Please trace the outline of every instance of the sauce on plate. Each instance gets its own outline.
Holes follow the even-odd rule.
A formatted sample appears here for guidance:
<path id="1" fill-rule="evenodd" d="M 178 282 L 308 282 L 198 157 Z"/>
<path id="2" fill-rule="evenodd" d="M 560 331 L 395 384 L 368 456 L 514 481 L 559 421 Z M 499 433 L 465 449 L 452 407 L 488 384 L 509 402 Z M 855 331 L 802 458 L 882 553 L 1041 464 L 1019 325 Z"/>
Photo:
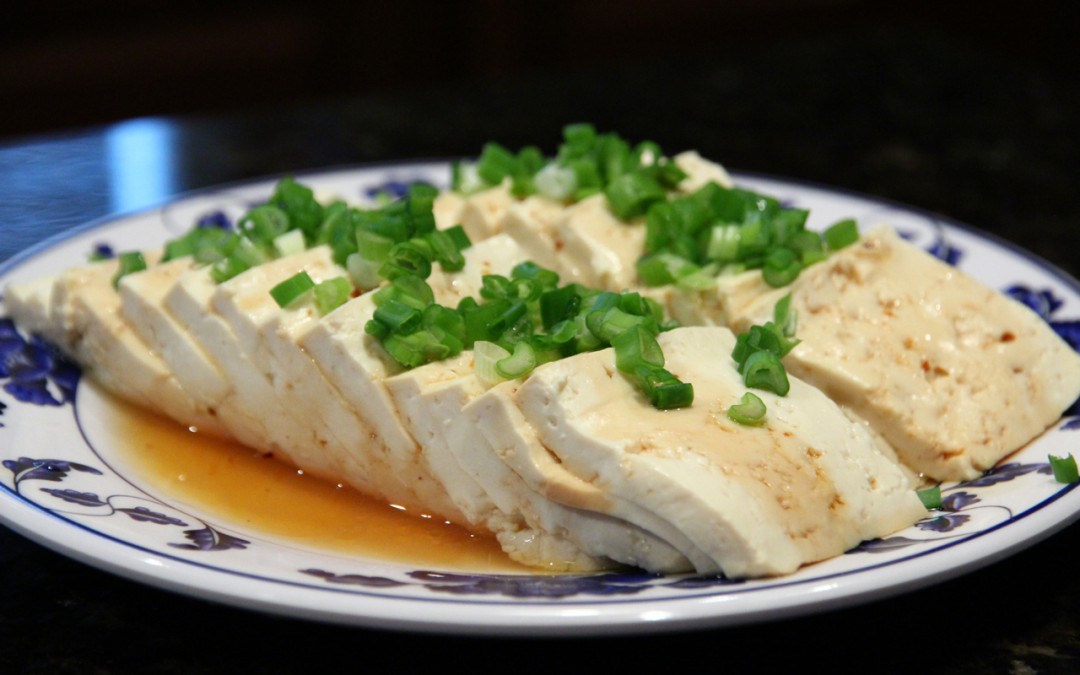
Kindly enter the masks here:
<path id="1" fill-rule="evenodd" d="M 241 445 L 192 432 L 167 419 L 117 400 L 112 407 L 117 438 L 124 439 L 117 450 L 162 497 L 195 506 L 204 513 L 213 515 L 219 524 L 235 527 L 242 536 L 244 531 L 270 535 L 307 547 L 422 566 L 493 572 L 536 572 L 509 560 L 492 537 L 473 534 L 458 525 L 373 500 L 346 486 L 341 486 L 307 475 L 288 464 Z"/>

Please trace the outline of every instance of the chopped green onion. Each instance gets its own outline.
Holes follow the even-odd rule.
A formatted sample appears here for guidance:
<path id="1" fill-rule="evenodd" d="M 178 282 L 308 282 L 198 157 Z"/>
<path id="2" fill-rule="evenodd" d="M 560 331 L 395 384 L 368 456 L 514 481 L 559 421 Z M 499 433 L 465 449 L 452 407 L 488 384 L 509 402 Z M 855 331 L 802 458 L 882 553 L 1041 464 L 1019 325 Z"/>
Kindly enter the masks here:
<path id="1" fill-rule="evenodd" d="M 628 373 L 635 373 L 638 366 L 664 367 L 665 361 L 664 356 L 659 344 L 654 336 L 640 325 L 636 325 L 612 337 L 611 344 L 615 351 L 616 365 L 619 370 Z"/>
<path id="2" fill-rule="evenodd" d="M 767 410 L 765 405 L 761 398 L 751 392 L 746 392 L 741 398 L 738 404 L 734 404 L 727 409 L 727 414 L 728 418 L 742 425 L 753 426 L 759 426 L 764 424 Z"/>
<path id="3" fill-rule="evenodd" d="M 314 288 L 316 305 L 321 314 L 327 314 L 345 303 L 351 297 L 352 288 L 347 279 L 340 276 L 318 283 Z"/>
<path id="4" fill-rule="evenodd" d="M 774 309 L 774 321 L 776 326 L 778 326 L 785 337 L 793 337 L 797 331 L 797 319 L 798 311 L 791 309 L 792 294 L 788 293 L 775 304 Z"/>
<path id="5" fill-rule="evenodd" d="M 346 261 L 346 267 L 353 282 L 361 289 L 372 289 L 377 287 L 381 284 L 382 280 L 379 270 L 381 267 L 381 263 L 368 260 L 362 257 L 360 253 L 354 253 L 349 255 Z"/>
<path id="6" fill-rule="evenodd" d="M 112 284 L 115 289 L 118 286 L 120 279 L 129 274 L 147 269 L 147 264 L 141 252 L 134 251 L 128 252 L 120 253 L 118 257 L 118 269 L 112 280 Z"/>
<path id="7" fill-rule="evenodd" d="M 801 259 L 794 250 L 784 247 L 778 247 L 772 249 L 765 257 L 762 270 L 763 280 L 770 286 L 776 288 L 786 286 L 796 279 L 802 268 Z"/>
<path id="8" fill-rule="evenodd" d="M 514 379 L 525 376 L 533 370 L 537 364 L 536 352 L 527 342 L 520 342 L 514 345 L 514 349 L 511 355 L 496 362 L 496 371 L 503 377 L 507 379 Z"/>
<path id="9" fill-rule="evenodd" d="M 373 319 L 386 325 L 392 332 L 408 334 L 420 326 L 422 319 L 422 312 L 416 308 L 408 305 L 396 299 L 390 299 L 375 309 Z"/>
<path id="10" fill-rule="evenodd" d="M 615 216 L 622 220 L 627 221 L 644 214 L 651 204 L 663 201 L 666 197 L 666 191 L 655 179 L 643 172 L 624 174 L 616 178 L 606 187 L 605 191 L 610 209 Z"/>
<path id="11" fill-rule="evenodd" d="M 1061 483 L 1074 483 L 1080 481 L 1080 476 L 1075 458 L 1070 453 L 1068 456 L 1062 457 L 1051 455 L 1048 456 L 1055 480 Z"/>
<path id="12" fill-rule="evenodd" d="M 570 198 L 577 190 L 577 178 L 575 173 L 572 169 L 560 166 L 555 163 L 550 163 L 535 174 L 534 181 L 537 192 L 542 195 L 556 201 L 564 201 Z"/>
<path id="13" fill-rule="evenodd" d="M 477 341 L 473 346 L 474 372 L 479 381 L 486 386 L 491 387 L 507 378 L 501 375 L 496 368 L 498 362 L 511 356 L 510 352 L 497 344 L 487 341 Z"/>
<path id="14" fill-rule="evenodd" d="M 785 397 L 791 387 L 785 369 L 777 356 L 770 351 L 756 351 L 747 358 L 741 370 L 745 383 L 748 387 L 766 390 Z"/>
<path id="15" fill-rule="evenodd" d="M 935 486 L 916 491 L 917 495 L 922 502 L 924 507 L 928 510 L 932 510 L 941 509 L 943 505 L 941 491 L 939 484 Z"/>
<path id="16" fill-rule="evenodd" d="M 301 271 L 274 286 L 269 292 L 280 308 L 285 308 L 314 287 L 315 283 L 306 271 Z"/>
<path id="17" fill-rule="evenodd" d="M 680 382 L 675 376 L 664 368 L 643 365 L 637 367 L 635 371 L 639 384 L 653 406 L 660 410 L 687 407 L 693 403 L 693 384 Z"/>
<path id="18" fill-rule="evenodd" d="M 306 248 L 304 236 L 302 230 L 291 230 L 279 235 L 273 239 L 273 246 L 279 256 L 284 257 L 302 252 Z"/>
<path id="19" fill-rule="evenodd" d="M 835 251 L 846 247 L 856 242 L 859 236 L 857 226 L 855 220 L 851 219 L 844 219 L 832 225 L 824 231 L 823 237 L 827 246 L 830 251 Z"/>

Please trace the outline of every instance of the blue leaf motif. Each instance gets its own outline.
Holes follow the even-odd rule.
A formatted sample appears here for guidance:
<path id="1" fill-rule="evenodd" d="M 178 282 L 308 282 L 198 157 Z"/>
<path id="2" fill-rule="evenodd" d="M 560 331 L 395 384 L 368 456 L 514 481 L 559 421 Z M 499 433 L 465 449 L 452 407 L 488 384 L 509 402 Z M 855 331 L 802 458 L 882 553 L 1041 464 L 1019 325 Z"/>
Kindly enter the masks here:
<path id="1" fill-rule="evenodd" d="M 87 492 L 83 492 L 71 489 L 65 489 L 43 488 L 42 491 L 67 502 L 93 507 L 102 506 L 107 506 L 107 503 L 100 498 L 96 493 Z"/>
<path id="2" fill-rule="evenodd" d="M 50 459 L 34 459 L 26 457 L 20 457 L 16 460 L 4 460 L 2 465 L 13 473 L 16 483 L 26 480 L 44 480 L 56 482 L 62 481 L 67 475 L 72 470 L 98 475 L 102 475 L 101 471 L 89 466 L 69 461 Z"/>
<path id="3" fill-rule="evenodd" d="M 1076 320 L 1070 321 L 1050 321 L 1049 324 L 1054 331 L 1067 343 L 1076 351 L 1080 351 L 1080 321 Z"/>
<path id="4" fill-rule="evenodd" d="M 941 236 L 936 243 L 930 246 L 927 250 L 928 253 L 952 266 L 956 266 L 963 254 L 961 250 L 952 246 Z"/>
<path id="5" fill-rule="evenodd" d="M 1064 423 L 1060 428 L 1063 430 L 1073 431 L 1079 429 L 1080 429 L 1080 417 L 1074 417 Z"/>
<path id="6" fill-rule="evenodd" d="M 916 524 L 918 528 L 925 531 L 944 532 L 950 532 L 961 526 L 970 520 L 970 516 L 965 514 L 949 514 L 923 520 Z"/>
<path id="7" fill-rule="evenodd" d="M 1049 465 L 1045 463 L 1026 464 L 1008 463 L 992 469 L 979 478 L 963 482 L 959 486 L 968 488 L 985 487 L 1013 480 L 1024 475 L 1034 472 L 1046 473 L 1050 471 Z"/>
<path id="8" fill-rule="evenodd" d="M 301 573 L 318 577 L 330 583 L 345 585 L 353 585 L 378 588 L 398 587 L 408 585 L 404 582 L 397 581 L 384 577 L 380 577 L 352 574 L 338 574 L 314 568 L 300 570 Z"/>
<path id="9" fill-rule="evenodd" d="M 144 522 L 150 522 L 156 524 L 166 525 L 187 526 L 187 523 L 177 518 L 153 511 L 145 507 L 140 506 L 133 508 L 119 508 L 115 510 L 126 514 L 135 521 Z"/>
<path id="10" fill-rule="evenodd" d="M 876 539 L 865 541 L 847 552 L 848 554 L 861 552 L 872 553 L 879 553 L 907 547 L 916 544 L 924 543 L 920 540 L 901 536 L 895 536 L 884 538 Z"/>
<path id="11" fill-rule="evenodd" d="M 196 227 L 201 228 L 215 228 L 225 230 L 233 230 L 233 224 L 231 220 L 224 211 L 219 210 L 207 213 L 198 218 L 196 222 Z"/>
<path id="12" fill-rule="evenodd" d="M 400 199 L 406 196 L 409 189 L 412 185 L 421 184 L 427 185 L 427 181 L 389 180 L 381 184 L 367 189 L 366 188 L 365 193 L 368 198 L 375 199 L 385 194 L 392 199 Z"/>
<path id="13" fill-rule="evenodd" d="M 186 530 L 184 533 L 186 538 L 190 540 L 192 544 L 180 544 L 170 543 L 169 545 L 179 549 L 190 550 L 215 551 L 233 549 L 244 549 L 249 545 L 250 541 L 222 533 L 208 526 L 201 529 Z"/>
<path id="14" fill-rule="evenodd" d="M 977 503 L 981 501 L 979 497 L 972 493 L 964 491 L 960 491 L 945 496 L 942 500 L 942 511 L 953 512 L 959 511 L 968 506 Z"/>
<path id="15" fill-rule="evenodd" d="M 1064 304 L 1062 300 L 1056 296 L 1049 289 L 1045 289 L 1036 291 L 1025 285 L 1017 284 L 1004 289 L 1004 294 L 1027 306 L 1045 320 L 1049 320 L 1054 312 Z"/>

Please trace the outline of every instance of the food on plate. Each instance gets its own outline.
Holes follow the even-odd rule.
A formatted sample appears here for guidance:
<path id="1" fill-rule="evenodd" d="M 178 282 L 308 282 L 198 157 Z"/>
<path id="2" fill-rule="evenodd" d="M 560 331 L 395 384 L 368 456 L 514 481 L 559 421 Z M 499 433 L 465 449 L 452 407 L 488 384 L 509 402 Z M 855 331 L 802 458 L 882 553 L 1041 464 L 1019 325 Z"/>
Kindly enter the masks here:
<path id="1" fill-rule="evenodd" d="M 901 529 L 926 515 L 918 481 L 972 478 L 1046 429 L 1080 393 L 1080 358 L 1034 314 L 882 229 L 860 236 L 854 221 L 841 221 L 819 233 L 806 228 L 807 212 L 732 185 L 724 168 L 689 151 L 668 159 L 654 143 L 630 144 L 585 125 L 570 125 L 555 158 L 529 147 L 515 154 L 490 143 L 476 162 L 456 164 L 452 191 L 413 185 L 401 199 L 363 208 L 337 200 L 323 202 L 290 178 L 280 182 L 266 204 L 253 208 L 232 231 L 200 226 L 156 251 L 133 252 L 4 290 L 6 306 L 19 325 L 58 344 L 112 392 L 200 430 L 234 439 L 378 498 L 425 511 L 495 537 L 513 560 L 552 570 L 596 570 L 624 564 L 660 572 L 694 571 L 739 577 L 783 574 Z"/>

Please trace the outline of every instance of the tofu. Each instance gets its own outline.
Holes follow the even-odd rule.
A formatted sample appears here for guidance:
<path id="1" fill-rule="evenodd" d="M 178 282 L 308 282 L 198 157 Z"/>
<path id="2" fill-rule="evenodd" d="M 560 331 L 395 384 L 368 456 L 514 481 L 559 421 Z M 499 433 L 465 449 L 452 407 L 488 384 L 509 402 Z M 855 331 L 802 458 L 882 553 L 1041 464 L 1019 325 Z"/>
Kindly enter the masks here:
<path id="1" fill-rule="evenodd" d="M 383 381 L 402 372 L 402 368 L 385 351 L 378 340 L 365 333 L 364 326 L 374 316 L 375 305 L 371 294 L 365 294 L 345 304 L 321 319 L 299 338 L 299 344 L 311 357 L 324 377 L 335 386 L 345 400 L 374 430 L 375 435 L 384 446 L 386 459 L 392 471 L 417 491 L 413 500 L 440 514 L 455 520 L 472 522 L 458 509 L 469 508 L 467 501 L 459 506 L 447 493 L 438 468 L 440 459 L 436 454 L 433 464 L 424 445 L 418 443 L 402 423 L 398 408 L 387 391 Z M 496 235 L 465 250 L 466 265 L 460 272 L 446 272 L 436 268 L 428 280 L 438 303 L 453 307 L 464 297 L 478 295 L 484 274 L 509 274 L 513 266 L 525 259 L 523 251 L 507 235 Z"/>
<path id="2" fill-rule="evenodd" d="M 676 165 L 688 175 L 679 185 L 679 190 L 685 193 L 692 193 L 711 182 L 718 184 L 722 187 L 729 188 L 733 187 L 733 183 L 727 171 L 719 164 L 706 159 L 695 151 L 686 151 L 671 158 Z"/>
<path id="3" fill-rule="evenodd" d="M 747 391 L 728 355 L 734 345 L 734 335 L 724 328 L 683 328 L 660 335 L 669 370 L 695 385 L 695 406 L 663 412 L 652 408 L 632 383 L 615 369 L 612 350 L 579 355 L 537 368 L 511 396 L 527 425 L 514 432 L 527 444 L 529 433 L 536 434 L 537 450 L 551 453 L 554 463 L 613 499 L 604 514 L 624 518 L 676 546 L 683 537 L 696 548 L 684 552 L 700 573 L 721 571 L 731 577 L 786 574 L 806 563 L 835 556 L 867 539 L 889 534 L 922 518 L 926 513 L 903 471 L 880 452 L 870 435 L 816 389 L 794 378 L 787 397 L 757 391 L 768 407 L 767 421 L 763 427 L 745 427 L 728 419 L 724 411 Z M 498 425 L 473 416 L 487 436 Z M 566 502 L 567 498 L 554 490 L 549 497 Z"/>
<path id="4" fill-rule="evenodd" d="M 437 229 L 444 230 L 461 223 L 461 214 L 465 205 L 465 198 L 459 193 L 452 191 L 441 191 L 434 201 L 432 209 Z"/>
<path id="5" fill-rule="evenodd" d="M 20 328 L 27 333 L 36 334 L 49 339 L 52 312 L 51 299 L 53 286 L 57 277 L 49 276 L 22 283 L 8 285 L 4 291 L 3 301 L 7 312 Z"/>
<path id="6" fill-rule="evenodd" d="M 510 194 L 508 182 L 504 184 L 483 190 L 468 196 L 458 216 L 459 220 L 470 240 L 475 243 L 481 241 L 501 232 L 501 223 L 510 206 L 515 202 L 515 198 Z"/>
<path id="7" fill-rule="evenodd" d="M 1034 312 L 913 246 L 885 227 L 865 235 L 858 243 L 803 271 L 791 287 L 762 294 L 752 303 L 730 315 L 736 330 L 770 319 L 776 301 L 790 290 L 798 317 L 798 336 L 803 342 L 784 359 L 787 368 L 863 418 L 895 448 L 901 460 L 915 471 L 935 480 L 968 480 L 977 476 L 1051 426 L 1080 393 L 1080 357 Z"/>
<path id="8" fill-rule="evenodd" d="M 555 234 L 555 224 L 565 211 L 564 204 L 541 196 L 534 195 L 511 205 L 504 216 L 501 229 L 512 238 L 527 252 L 530 260 L 541 266 L 558 272 L 564 283 L 580 279 L 581 271 L 571 265 L 561 254 L 563 244 Z"/>
<path id="9" fill-rule="evenodd" d="M 182 323 L 176 320 L 164 305 L 165 297 L 181 276 L 197 268 L 193 259 L 186 257 L 154 265 L 140 273 L 124 276 L 118 285 L 122 317 L 147 346 L 160 357 L 180 386 L 190 395 L 194 402 L 212 416 L 217 418 L 220 401 L 226 397 L 231 387 L 225 375 L 193 339 Z M 213 431 L 226 438 L 232 438 L 233 434 L 227 430 L 227 425 L 219 424 Z"/>
<path id="10" fill-rule="evenodd" d="M 556 223 L 554 233 L 557 242 L 561 242 L 564 261 L 562 265 L 573 271 L 565 281 L 574 280 L 589 286 L 614 291 L 622 291 L 636 285 L 636 264 L 644 249 L 645 229 L 643 220 L 623 224 L 608 209 L 605 195 L 599 194 L 590 197 L 565 210 L 562 216 Z"/>

